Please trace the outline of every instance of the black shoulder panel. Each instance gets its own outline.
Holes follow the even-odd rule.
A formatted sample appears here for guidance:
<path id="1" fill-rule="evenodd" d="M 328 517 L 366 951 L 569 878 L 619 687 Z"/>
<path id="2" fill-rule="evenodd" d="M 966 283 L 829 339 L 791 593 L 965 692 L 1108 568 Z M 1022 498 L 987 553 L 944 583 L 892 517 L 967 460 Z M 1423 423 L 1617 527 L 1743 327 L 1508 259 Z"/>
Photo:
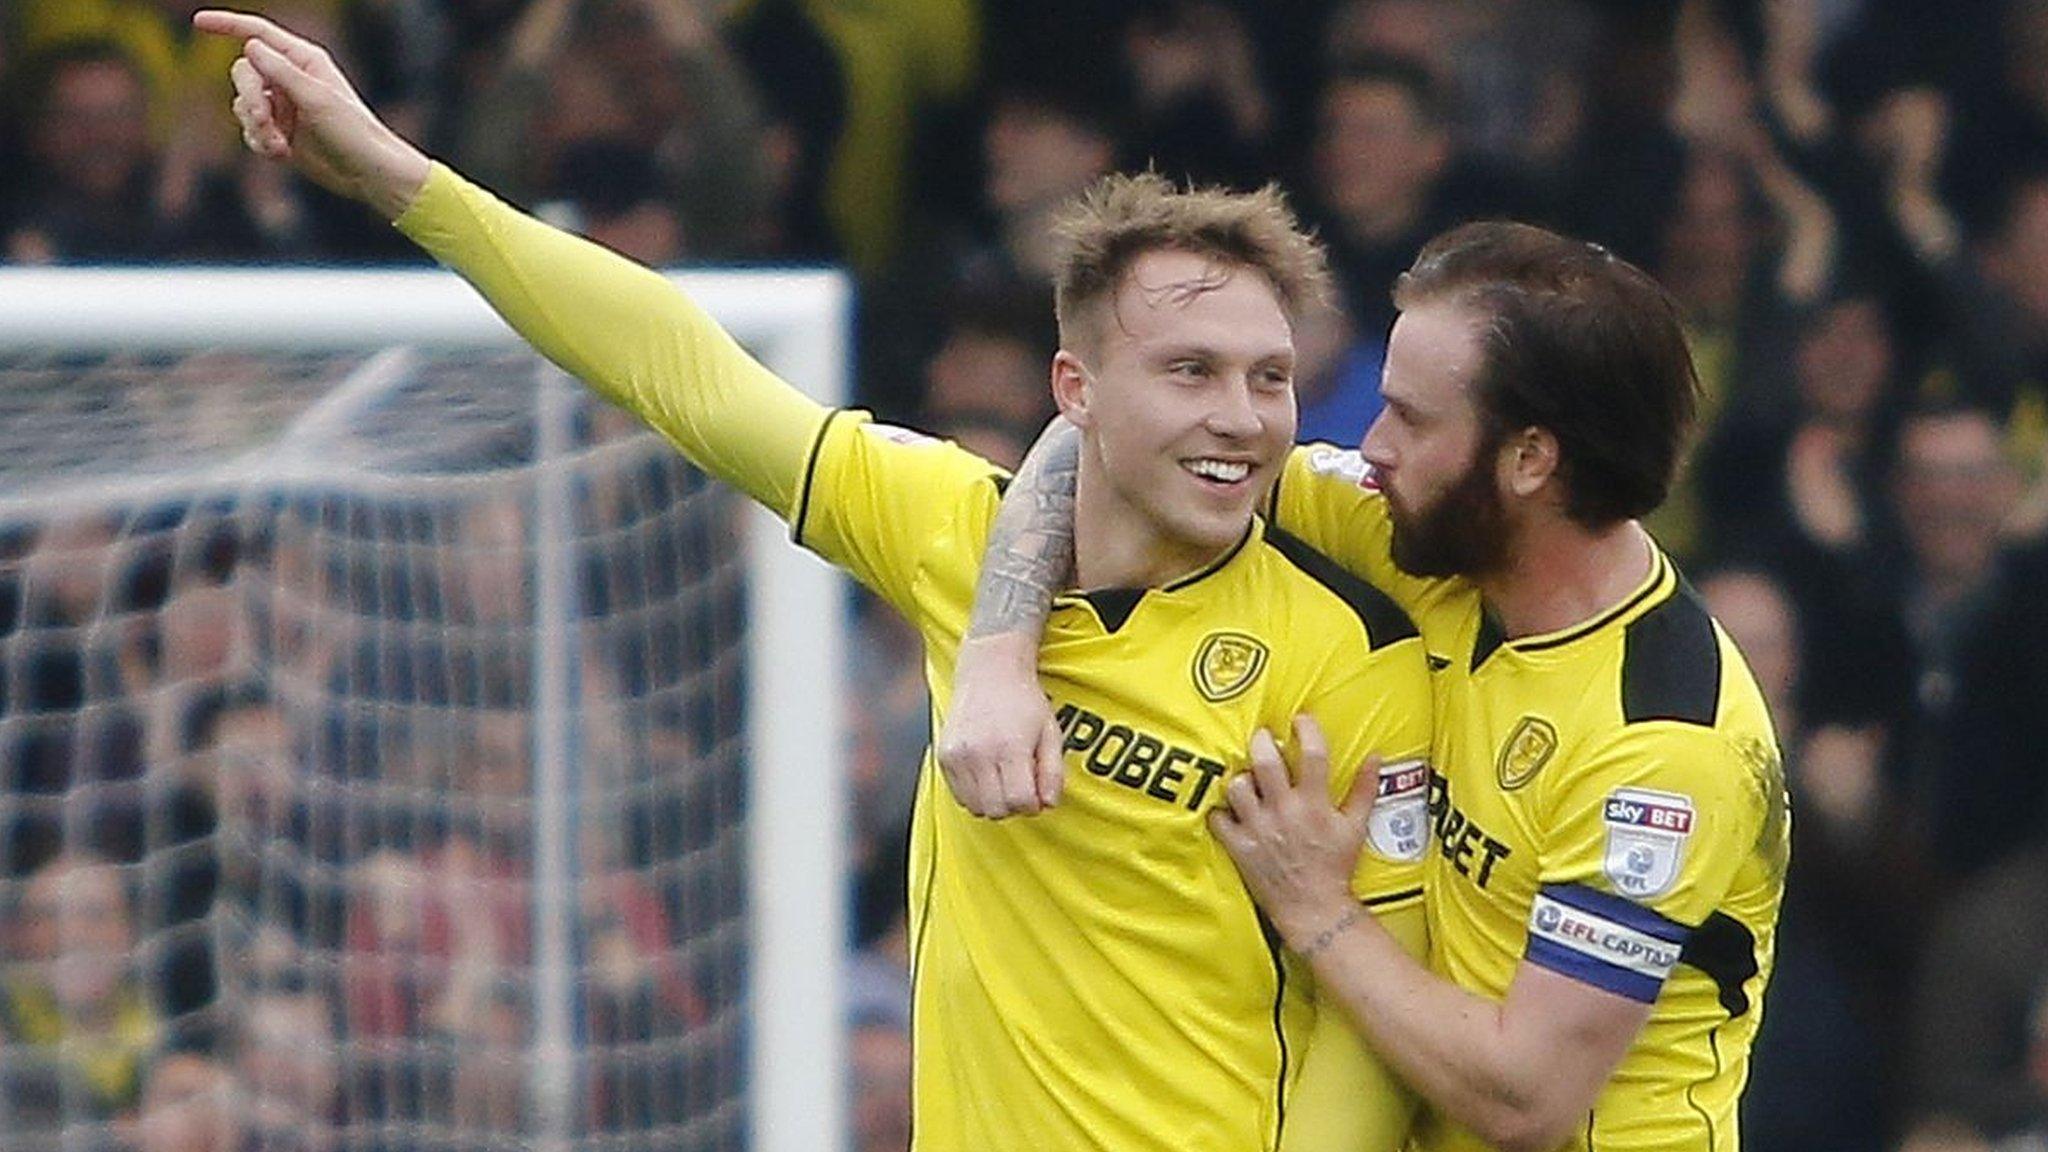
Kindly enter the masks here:
<path id="1" fill-rule="evenodd" d="M 1625 723 L 1665 719 L 1712 727 L 1718 710 L 1721 671 L 1720 652 L 1711 618 L 1689 585 L 1681 583 L 1673 596 L 1626 626 L 1624 661 L 1620 680 Z"/>
<path id="2" fill-rule="evenodd" d="M 1420 634 L 1404 611 L 1386 594 L 1343 568 L 1296 537 L 1268 524 L 1264 539 L 1294 565 L 1340 598 L 1357 616 L 1366 628 L 1369 645 L 1377 649 Z"/>
<path id="3" fill-rule="evenodd" d="M 1681 962 L 1698 969 L 1714 980 L 1720 1005 L 1732 1018 L 1744 1015 L 1751 1008 L 1745 984 L 1759 973 L 1755 936 L 1739 921 L 1717 910 L 1690 935 L 1681 952 Z"/>

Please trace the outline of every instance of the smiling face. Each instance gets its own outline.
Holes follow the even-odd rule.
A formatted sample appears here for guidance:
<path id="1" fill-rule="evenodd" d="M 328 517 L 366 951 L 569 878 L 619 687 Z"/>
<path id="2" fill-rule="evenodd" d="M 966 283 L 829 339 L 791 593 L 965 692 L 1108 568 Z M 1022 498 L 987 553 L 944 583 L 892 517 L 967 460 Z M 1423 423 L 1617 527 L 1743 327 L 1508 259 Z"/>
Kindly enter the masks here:
<path id="1" fill-rule="evenodd" d="M 1366 433 L 1360 452 L 1373 466 L 1393 524 L 1392 555 L 1397 567 L 1412 575 L 1482 577 L 1501 568 L 1510 550 L 1508 517 L 1495 470 L 1500 442 L 1486 433 L 1475 395 L 1483 357 L 1473 318 L 1467 309 L 1451 302 L 1429 302 L 1403 311 L 1391 333 L 1382 382 L 1383 410 Z"/>
<path id="2" fill-rule="evenodd" d="M 1260 273 L 1183 251 L 1161 250 L 1136 258 L 1112 299 L 1095 306 L 1088 335 L 1055 359 L 1055 398 L 1084 435 L 1080 499 L 1095 506 L 1079 510 L 1082 521 L 1102 527 L 1124 555 L 1140 557 L 1147 584 L 1195 570 L 1240 540 L 1293 438 L 1296 422 L 1291 324 L 1275 289 Z"/>

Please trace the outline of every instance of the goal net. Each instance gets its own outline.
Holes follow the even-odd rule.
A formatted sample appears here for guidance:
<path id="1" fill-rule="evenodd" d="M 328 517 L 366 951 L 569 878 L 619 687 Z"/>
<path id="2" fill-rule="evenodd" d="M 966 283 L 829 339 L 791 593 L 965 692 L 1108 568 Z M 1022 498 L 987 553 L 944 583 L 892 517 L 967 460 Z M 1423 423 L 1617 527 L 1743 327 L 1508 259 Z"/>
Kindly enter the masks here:
<path id="1" fill-rule="evenodd" d="M 526 351 L 457 279 L 435 272 L 0 272 L 0 1124 L 8 1149 L 200 1146 L 362 1150 L 530 1148 L 831 1150 L 842 1146 L 839 981 L 845 922 L 838 700 L 840 584 L 771 520 Z M 845 365 L 844 285 L 831 274 L 728 273 L 681 278 L 764 361 L 825 402 L 837 400 Z"/>

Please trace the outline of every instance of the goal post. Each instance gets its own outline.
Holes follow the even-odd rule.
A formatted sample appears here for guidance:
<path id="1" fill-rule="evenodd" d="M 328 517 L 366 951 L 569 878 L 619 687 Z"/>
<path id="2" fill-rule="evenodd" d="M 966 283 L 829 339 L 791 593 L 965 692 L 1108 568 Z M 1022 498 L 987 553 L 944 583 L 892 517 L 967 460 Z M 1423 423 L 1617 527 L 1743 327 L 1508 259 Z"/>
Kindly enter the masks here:
<path id="1" fill-rule="evenodd" d="M 0 460 L 0 519 L 13 524 L 49 511 L 131 508 L 226 499 L 239 509 L 308 506 L 302 532 L 319 535 L 332 520 L 433 519 L 479 490 L 475 464 L 442 478 L 432 466 L 385 469 L 383 458 L 416 435 L 429 457 L 440 445 L 417 425 L 436 403 L 420 386 L 422 359 L 508 358 L 522 345 L 462 280 L 441 270 L 273 269 L 15 269 L 0 269 L 0 359 L 144 356 L 162 361 L 226 350 L 264 356 L 353 355 L 333 385 L 240 443 L 46 473 Z M 845 1147 L 844 1026 L 840 973 L 847 941 L 847 790 L 840 720 L 845 584 L 827 565 L 792 545 L 781 521 L 751 504 L 727 520 L 713 513 L 703 529 L 735 532 L 743 545 L 743 810 L 727 814 L 744 830 L 744 1096 L 721 1106 L 745 1112 L 731 1127 L 755 1152 L 832 1152 Z M 531 649 L 516 696 L 530 717 L 526 740 L 531 758 L 531 1004 L 523 1076 L 529 1095 L 519 1136 L 539 1149 L 576 1146 L 592 1067 L 577 1024 L 591 963 L 577 924 L 588 782 L 578 779 L 582 732 L 576 695 L 593 624 L 586 619 L 589 572 L 606 565 L 650 586 L 668 586 L 659 547 L 603 525 L 605 558 L 578 551 L 596 468 L 642 469 L 641 457 L 585 443 L 590 401 L 561 372 L 530 356 L 498 380 L 511 393 L 478 406 L 520 409 L 495 436 L 523 441 L 497 462 L 532 478 L 523 554 L 530 558 Z M 672 277 L 771 369 L 821 403 L 843 403 L 848 387 L 850 287 L 837 272 L 689 271 Z M 420 539 L 392 535 L 364 559 L 343 529 L 314 560 L 357 581 L 383 579 L 351 568 L 416 564 Z M 444 542 L 452 530 L 439 520 L 413 535 Z M 636 652 L 662 643 L 657 636 L 616 639 Z M 203 374 L 188 374 L 176 387 L 204 389 Z M 641 1147 L 609 1132 L 603 1147 Z M 94 437 L 89 412 L 71 434 Z M 432 582 L 397 571 L 397 584 Z M 440 721 L 422 707 L 422 730 Z M 471 419 L 452 404 L 450 423 Z"/>

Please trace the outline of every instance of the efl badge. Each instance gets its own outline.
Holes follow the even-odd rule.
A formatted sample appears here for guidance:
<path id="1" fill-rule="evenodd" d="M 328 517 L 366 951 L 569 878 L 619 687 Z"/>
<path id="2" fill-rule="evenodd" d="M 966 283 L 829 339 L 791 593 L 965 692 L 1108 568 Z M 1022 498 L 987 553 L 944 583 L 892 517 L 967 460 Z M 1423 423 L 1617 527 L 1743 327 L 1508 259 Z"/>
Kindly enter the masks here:
<path id="1" fill-rule="evenodd" d="M 1336 477 L 1369 490 L 1377 490 L 1377 485 L 1370 466 L 1356 449 L 1342 449 L 1328 444 L 1319 444 L 1307 448 L 1307 467 L 1312 474 Z"/>
<path id="2" fill-rule="evenodd" d="M 1553 756 L 1559 743 L 1555 728 L 1546 720 L 1532 715 L 1526 715 L 1519 720 L 1499 755 L 1496 766 L 1497 783 L 1504 791 L 1513 791 L 1528 783 Z"/>
<path id="3" fill-rule="evenodd" d="M 1691 801 L 1687 796 L 1636 788 L 1621 788 L 1610 794 L 1604 805 L 1603 818 L 1607 828 L 1605 871 L 1620 895 L 1637 899 L 1657 896 L 1670 888 L 1677 876 L 1685 844 L 1693 828 L 1695 812 Z"/>
<path id="4" fill-rule="evenodd" d="M 1242 694 L 1259 676 L 1268 658 L 1268 649 L 1264 643 L 1246 634 L 1235 632 L 1216 632 L 1204 639 L 1195 656 L 1192 671 L 1194 682 L 1203 697 L 1213 703 L 1223 702 Z"/>
<path id="5" fill-rule="evenodd" d="M 1394 862 L 1415 862 L 1422 858 L 1427 838 L 1427 793 L 1429 769 L 1422 760 L 1411 760 L 1381 766 L 1376 800 L 1368 820 L 1368 843 L 1376 855 Z"/>
<path id="6" fill-rule="evenodd" d="M 909 447 L 914 446 L 935 445 L 941 442 L 934 438 L 912 429 L 896 425 L 873 423 L 865 423 L 859 426 L 864 433 L 894 444 Z"/>

